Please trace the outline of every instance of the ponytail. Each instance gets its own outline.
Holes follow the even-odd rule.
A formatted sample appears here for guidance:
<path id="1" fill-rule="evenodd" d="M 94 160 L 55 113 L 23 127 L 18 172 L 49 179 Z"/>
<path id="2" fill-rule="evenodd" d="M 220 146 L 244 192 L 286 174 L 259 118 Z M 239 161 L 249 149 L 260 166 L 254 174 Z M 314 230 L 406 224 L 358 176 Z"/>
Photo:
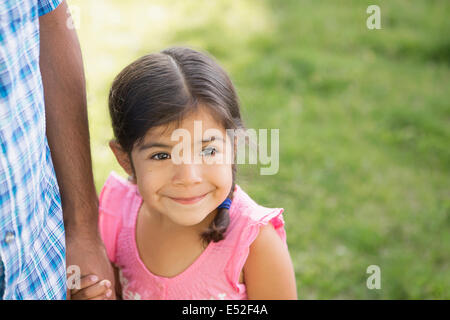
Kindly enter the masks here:
<path id="1" fill-rule="evenodd" d="M 224 239 L 226 237 L 224 235 L 230 223 L 230 218 L 229 209 L 225 207 L 221 207 L 223 208 L 218 208 L 218 211 L 214 219 L 206 230 L 201 235 L 203 241 L 207 246 L 211 241 L 218 242 Z M 233 200 L 235 185 L 236 165 L 232 163 L 232 173 L 233 181 L 231 189 L 227 197 L 228 199 Z"/>

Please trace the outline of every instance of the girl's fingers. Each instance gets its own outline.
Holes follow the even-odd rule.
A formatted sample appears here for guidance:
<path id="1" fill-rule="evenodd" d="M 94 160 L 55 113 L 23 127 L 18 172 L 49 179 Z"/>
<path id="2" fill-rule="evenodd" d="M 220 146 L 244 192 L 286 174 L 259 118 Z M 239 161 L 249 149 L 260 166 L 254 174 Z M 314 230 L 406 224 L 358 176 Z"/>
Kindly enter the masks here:
<path id="1" fill-rule="evenodd" d="M 99 296 L 107 297 L 108 295 L 108 290 L 109 292 L 109 297 L 111 294 L 111 285 L 110 281 L 106 280 L 104 280 L 97 283 L 86 288 L 80 290 L 76 293 L 72 295 L 72 299 L 77 300 L 93 299 Z"/>
<path id="2" fill-rule="evenodd" d="M 98 276 L 94 275 L 87 275 L 80 278 L 80 288 L 75 288 L 71 290 L 71 295 L 73 295 L 79 292 L 79 291 L 97 283 L 99 279 Z"/>

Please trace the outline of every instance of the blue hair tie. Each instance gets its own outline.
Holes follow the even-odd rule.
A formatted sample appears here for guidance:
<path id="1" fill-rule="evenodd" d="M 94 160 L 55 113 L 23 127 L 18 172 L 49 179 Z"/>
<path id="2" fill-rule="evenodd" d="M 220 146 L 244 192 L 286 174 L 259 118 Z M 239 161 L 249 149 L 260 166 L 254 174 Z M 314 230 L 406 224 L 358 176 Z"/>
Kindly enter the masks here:
<path id="1" fill-rule="evenodd" d="M 232 201 L 230 198 L 226 198 L 221 205 L 220 204 L 218 208 L 224 208 L 229 209 L 231 205 Z"/>

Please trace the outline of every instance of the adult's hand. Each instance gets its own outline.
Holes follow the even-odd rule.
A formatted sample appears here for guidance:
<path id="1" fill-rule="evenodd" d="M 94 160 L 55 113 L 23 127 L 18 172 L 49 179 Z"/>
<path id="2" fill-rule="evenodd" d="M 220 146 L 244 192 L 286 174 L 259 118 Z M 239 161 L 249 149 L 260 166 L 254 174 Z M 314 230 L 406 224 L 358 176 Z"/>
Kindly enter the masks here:
<path id="1" fill-rule="evenodd" d="M 82 230 L 78 232 L 75 230 L 66 230 L 66 257 L 67 267 L 74 265 L 78 267 L 82 277 L 88 275 L 96 275 L 101 280 L 108 279 L 111 283 L 111 287 L 112 295 L 107 299 L 115 299 L 115 279 L 112 265 L 109 261 L 104 245 L 99 235 L 93 231 L 85 233 L 88 230 Z M 70 288 L 68 288 L 67 295 L 68 299 L 70 299 Z"/>

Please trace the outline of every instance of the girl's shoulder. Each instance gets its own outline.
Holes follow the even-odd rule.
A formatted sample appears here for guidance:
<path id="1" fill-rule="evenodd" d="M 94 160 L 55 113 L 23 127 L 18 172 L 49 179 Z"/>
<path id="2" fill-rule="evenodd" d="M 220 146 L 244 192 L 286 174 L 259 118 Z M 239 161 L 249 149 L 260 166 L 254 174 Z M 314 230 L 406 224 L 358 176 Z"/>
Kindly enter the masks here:
<path id="1" fill-rule="evenodd" d="M 232 248 L 229 253 L 225 269 L 225 273 L 231 284 L 238 292 L 243 293 L 246 286 L 240 283 L 240 276 L 250 252 L 250 247 L 257 238 L 262 227 L 271 224 L 280 238 L 284 246 L 287 248 L 285 225 L 283 216 L 284 208 L 276 208 L 266 207 L 259 204 L 253 199 L 238 185 L 236 185 L 232 203 L 230 207 L 230 223 L 225 236 L 225 240 L 228 244 L 227 247 Z"/>
<path id="2" fill-rule="evenodd" d="M 114 171 L 112 171 L 105 182 L 100 193 L 99 200 L 99 211 L 98 224 L 100 233 L 108 254 L 108 256 L 112 262 L 115 262 L 115 258 L 117 238 L 120 231 L 123 226 L 129 226 L 132 222 L 133 216 L 130 214 L 138 204 L 139 197 L 137 187 L 136 185 L 122 177 Z"/>
<path id="3" fill-rule="evenodd" d="M 108 214 L 116 216 L 120 214 L 124 206 L 128 206 L 130 201 L 136 196 L 137 192 L 137 186 L 131 182 L 127 180 L 114 171 L 112 171 L 109 175 L 104 184 L 100 193 L 99 200 L 99 205 L 100 209 Z"/>
<path id="4" fill-rule="evenodd" d="M 123 199 L 124 197 L 128 198 L 132 197 L 136 194 L 137 190 L 137 185 L 119 175 L 116 171 L 111 171 L 108 177 L 103 185 L 101 192 L 100 190 L 99 205 L 102 206 L 106 211 L 110 211 L 116 208 L 124 203 Z"/>
<path id="5" fill-rule="evenodd" d="M 281 234 L 281 229 L 283 229 L 285 222 L 283 216 L 284 208 L 272 207 L 266 207 L 259 204 L 246 193 L 240 186 L 236 184 L 233 200 L 230 209 L 230 216 L 231 220 L 240 220 L 240 223 L 246 225 L 247 228 L 253 227 L 257 228 L 270 222 L 271 222 L 273 226 L 285 240 L 285 235 Z"/>

